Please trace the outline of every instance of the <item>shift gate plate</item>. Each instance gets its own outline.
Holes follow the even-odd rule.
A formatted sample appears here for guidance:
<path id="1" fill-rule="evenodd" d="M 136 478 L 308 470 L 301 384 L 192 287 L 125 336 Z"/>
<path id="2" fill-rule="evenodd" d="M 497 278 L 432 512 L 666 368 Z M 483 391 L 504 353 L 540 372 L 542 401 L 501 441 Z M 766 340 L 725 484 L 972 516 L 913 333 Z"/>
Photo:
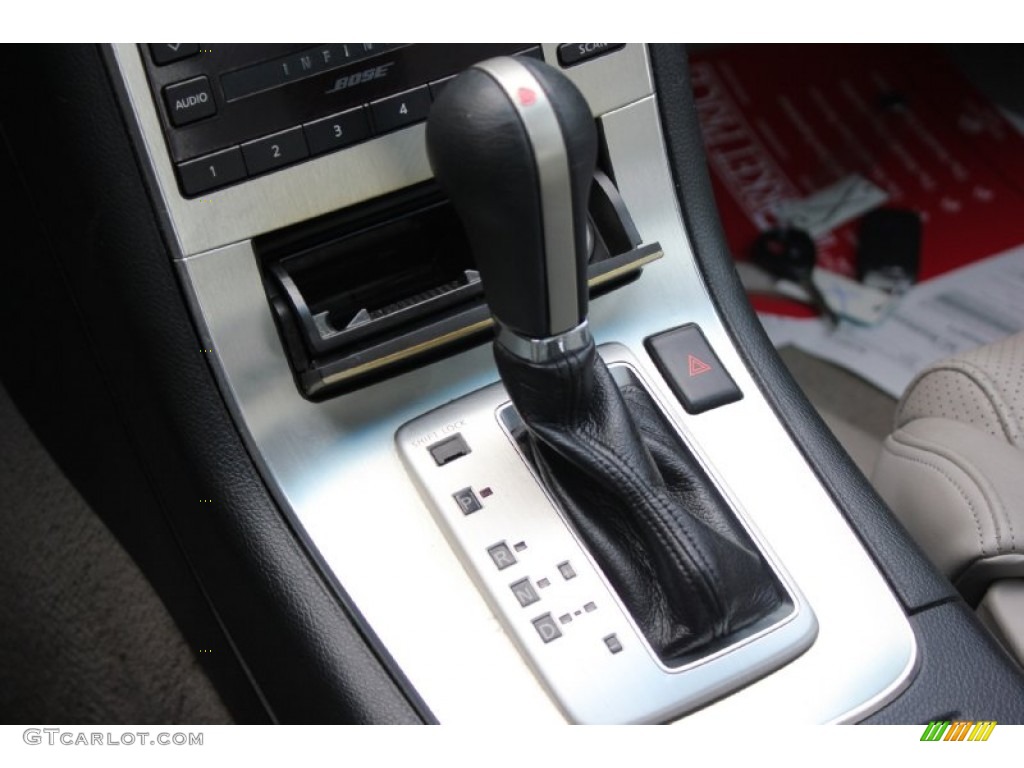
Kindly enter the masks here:
<path id="1" fill-rule="evenodd" d="M 680 667 L 668 668 L 657 658 L 597 566 L 538 481 L 514 442 L 518 419 L 501 384 L 491 385 L 405 424 L 396 435 L 399 452 L 416 485 L 467 570 L 531 667 L 568 719 L 583 723 L 662 723 L 755 680 L 798 656 L 813 642 L 818 626 L 809 605 L 768 552 L 764 553 L 789 595 L 786 608 Z M 422 439 L 455 422 L 474 452 L 439 468 Z M 641 383 L 633 357 L 623 346 L 602 347 L 602 354 L 618 382 Z M 452 494 L 485 488 L 490 491 L 483 508 L 467 516 Z"/>

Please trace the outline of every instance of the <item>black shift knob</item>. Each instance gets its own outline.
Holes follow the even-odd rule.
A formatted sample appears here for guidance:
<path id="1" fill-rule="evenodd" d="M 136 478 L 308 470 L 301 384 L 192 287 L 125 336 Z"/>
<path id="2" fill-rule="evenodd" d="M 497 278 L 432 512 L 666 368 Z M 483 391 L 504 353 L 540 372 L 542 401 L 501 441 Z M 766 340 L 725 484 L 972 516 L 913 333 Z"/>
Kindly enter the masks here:
<path id="1" fill-rule="evenodd" d="M 597 141 L 595 124 L 586 100 L 570 80 L 554 68 L 534 59 L 505 57 L 488 60 L 469 69 L 447 85 L 432 108 L 427 125 L 427 150 L 434 174 L 451 199 L 468 235 L 494 318 L 517 335 L 536 339 L 558 336 L 577 327 L 587 316 L 587 203 L 596 161 Z"/>

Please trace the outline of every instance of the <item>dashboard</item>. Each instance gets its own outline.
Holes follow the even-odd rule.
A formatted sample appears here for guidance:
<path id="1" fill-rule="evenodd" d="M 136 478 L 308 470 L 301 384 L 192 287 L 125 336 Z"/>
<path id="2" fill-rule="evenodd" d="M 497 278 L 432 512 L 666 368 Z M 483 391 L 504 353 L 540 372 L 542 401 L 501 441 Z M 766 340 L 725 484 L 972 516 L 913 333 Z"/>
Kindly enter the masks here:
<path id="1" fill-rule="evenodd" d="M 4 380 L 53 455 L 144 569 L 190 641 L 227 651 L 203 662 L 236 717 L 242 722 L 673 722 L 685 728 L 783 710 L 791 721 L 909 723 L 956 717 L 1022 722 L 1024 697 L 1019 671 L 994 647 L 945 579 L 936 573 L 839 447 L 783 368 L 744 298 L 716 220 L 682 46 L 629 44 L 349 45 L 128 44 L 57 49 L 3 103 L 5 186 L 14 206 L 16 253 L 6 285 Z M 599 148 L 587 214 L 591 236 L 589 330 L 614 376 L 642 385 L 764 558 L 785 595 L 786 610 L 696 657 L 672 665 L 657 657 L 599 564 L 515 448 L 516 423 L 492 356 L 494 326 L 474 253 L 427 157 L 427 118 L 458 72 L 493 57 L 546 62 L 580 89 L 596 125 Z M 662 353 L 657 340 L 684 330 L 688 367 Z M 719 378 L 709 394 L 691 388 L 706 372 Z M 61 125 L 75 125 L 73 140 L 58 140 Z"/>

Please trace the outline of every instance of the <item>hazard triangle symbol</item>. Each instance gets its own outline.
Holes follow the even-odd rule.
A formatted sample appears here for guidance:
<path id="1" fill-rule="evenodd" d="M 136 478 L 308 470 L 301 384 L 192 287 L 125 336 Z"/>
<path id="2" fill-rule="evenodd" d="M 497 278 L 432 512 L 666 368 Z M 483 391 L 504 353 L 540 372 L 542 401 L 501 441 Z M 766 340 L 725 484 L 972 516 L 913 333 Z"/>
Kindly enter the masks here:
<path id="1" fill-rule="evenodd" d="M 689 353 L 688 358 L 689 377 L 693 377 L 705 373 L 711 370 L 711 366 L 693 355 Z"/>

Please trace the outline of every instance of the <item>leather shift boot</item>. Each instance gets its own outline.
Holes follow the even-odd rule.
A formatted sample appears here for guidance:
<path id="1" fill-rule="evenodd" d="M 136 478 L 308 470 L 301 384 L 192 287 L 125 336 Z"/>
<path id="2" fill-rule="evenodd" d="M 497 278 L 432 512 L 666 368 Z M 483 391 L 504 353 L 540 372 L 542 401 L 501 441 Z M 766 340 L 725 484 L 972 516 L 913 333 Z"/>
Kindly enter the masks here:
<path id="1" fill-rule="evenodd" d="M 521 443 L 543 482 L 562 507 L 651 644 L 667 665 L 682 663 L 689 654 L 761 619 L 783 603 L 783 590 L 726 503 L 643 389 L 633 386 L 619 388 L 593 346 L 548 363 L 529 363 L 511 355 L 495 344 L 495 356 L 503 380 L 527 431 Z"/>

